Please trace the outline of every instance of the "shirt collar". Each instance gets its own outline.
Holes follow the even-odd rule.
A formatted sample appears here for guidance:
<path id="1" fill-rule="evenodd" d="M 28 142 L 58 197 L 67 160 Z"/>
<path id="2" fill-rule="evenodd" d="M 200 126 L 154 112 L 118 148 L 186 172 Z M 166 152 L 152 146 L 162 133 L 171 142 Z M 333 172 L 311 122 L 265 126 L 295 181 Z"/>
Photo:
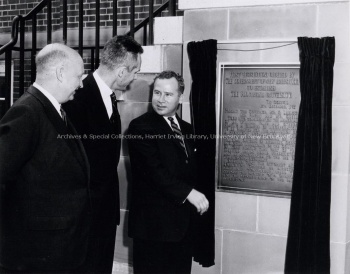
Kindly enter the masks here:
<path id="1" fill-rule="evenodd" d="M 55 108 L 61 117 L 61 113 L 60 111 L 61 105 L 54 97 L 54 96 L 41 86 L 38 83 L 34 82 L 33 85 L 36 88 L 50 101 Z"/>
<path id="2" fill-rule="evenodd" d="M 113 92 L 110 88 L 101 78 L 98 74 L 96 70 L 93 74 L 94 77 L 101 93 L 101 94 L 106 96 L 110 96 Z"/>
<path id="3" fill-rule="evenodd" d="M 173 118 L 175 123 L 179 128 L 180 129 L 181 129 L 180 125 L 176 117 L 176 115 L 172 115 L 174 116 L 163 116 L 163 117 L 171 128 L 171 123 L 169 119 L 167 118 L 171 117 Z"/>

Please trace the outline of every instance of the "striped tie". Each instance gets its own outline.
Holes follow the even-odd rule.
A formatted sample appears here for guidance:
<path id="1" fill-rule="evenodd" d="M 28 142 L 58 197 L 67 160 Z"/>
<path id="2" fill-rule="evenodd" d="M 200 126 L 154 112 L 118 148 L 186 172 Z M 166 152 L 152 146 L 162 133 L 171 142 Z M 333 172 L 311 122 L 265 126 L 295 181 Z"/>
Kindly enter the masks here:
<path id="1" fill-rule="evenodd" d="M 169 122 L 170 120 L 171 126 L 176 137 L 179 141 L 187 157 L 188 157 L 187 151 L 186 148 L 184 141 L 183 136 L 181 131 L 175 122 L 173 117 L 168 117 Z"/>
<path id="2" fill-rule="evenodd" d="M 60 110 L 62 118 L 66 126 L 68 126 L 67 123 L 67 118 L 66 113 L 61 106 Z"/>

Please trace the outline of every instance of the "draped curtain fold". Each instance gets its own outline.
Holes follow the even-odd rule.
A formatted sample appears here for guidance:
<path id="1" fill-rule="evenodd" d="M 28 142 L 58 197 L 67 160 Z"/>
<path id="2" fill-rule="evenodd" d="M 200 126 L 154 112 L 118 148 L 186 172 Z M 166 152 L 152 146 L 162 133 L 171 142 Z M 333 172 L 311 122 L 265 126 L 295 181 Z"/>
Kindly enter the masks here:
<path id="1" fill-rule="evenodd" d="M 332 146 L 332 101 L 333 71 L 335 52 L 335 41 L 334 37 L 315 38 L 299 37 L 298 42 L 300 56 L 300 79 L 301 101 L 299 111 L 296 141 L 294 170 L 289 225 L 285 263 L 285 273 L 330 273 L 330 216 L 331 194 L 331 168 Z"/>
<path id="2" fill-rule="evenodd" d="M 215 249 L 215 236 L 214 234 L 215 228 L 215 155 L 216 143 L 215 138 L 209 138 L 216 134 L 216 114 L 215 109 L 216 75 L 217 40 L 206 40 L 199 42 L 189 42 L 187 49 L 189 58 L 190 70 L 193 82 L 192 83 L 190 98 L 192 117 L 192 124 L 196 135 L 207 136 L 207 140 L 199 139 L 196 140 L 198 169 L 198 183 L 196 189 L 204 194 L 207 198 L 210 204 L 208 212 L 201 216 L 195 221 L 194 250 L 194 260 L 201 264 L 202 266 L 207 267 L 214 265 Z"/>

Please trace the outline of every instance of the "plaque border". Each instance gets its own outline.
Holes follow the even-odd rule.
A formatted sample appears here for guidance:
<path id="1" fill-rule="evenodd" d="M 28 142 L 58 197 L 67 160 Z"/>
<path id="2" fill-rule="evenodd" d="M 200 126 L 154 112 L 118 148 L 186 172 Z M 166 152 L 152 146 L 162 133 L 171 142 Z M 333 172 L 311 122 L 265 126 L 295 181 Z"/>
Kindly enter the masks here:
<path id="1" fill-rule="evenodd" d="M 272 63 L 247 63 L 223 62 L 219 62 L 218 67 L 217 79 L 216 108 L 216 134 L 221 135 L 222 131 L 222 119 L 223 115 L 222 111 L 223 105 L 222 98 L 223 74 L 223 70 L 226 68 L 279 68 L 296 68 L 300 70 L 300 63 L 296 62 L 287 63 L 289 62 L 279 63 L 274 62 Z M 220 186 L 219 183 L 219 177 L 221 173 L 221 154 L 220 147 L 221 139 L 217 137 L 216 144 L 215 171 L 216 192 L 225 192 L 243 194 L 259 196 L 265 196 L 287 198 L 291 198 L 291 192 L 282 191 L 266 190 L 251 188 Z"/>

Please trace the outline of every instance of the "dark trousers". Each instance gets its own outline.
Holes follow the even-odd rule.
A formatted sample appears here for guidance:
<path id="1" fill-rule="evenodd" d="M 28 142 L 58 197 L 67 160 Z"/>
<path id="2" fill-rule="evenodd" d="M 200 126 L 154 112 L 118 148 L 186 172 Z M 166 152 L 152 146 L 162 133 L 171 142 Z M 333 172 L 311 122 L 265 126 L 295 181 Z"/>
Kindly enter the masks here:
<path id="1" fill-rule="evenodd" d="M 86 261 L 84 265 L 81 270 L 82 273 L 105 274 L 112 273 L 113 263 L 115 244 L 115 235 L 108 237 L 94 237 L 89 239 L 89 245 L 87 257 Z"/>
<path id="2" fill-rule="evenodd" d="M 0 274 L 13 274 L 17 273 L 28 274 L 67 274 L 80 273 L 103 274 L 108 274 L 112 273 L 114 252 L 115 244 L 115 236 L 108 237 L 94 237 L 89 239 L 89 243 L 87 256 L 85 262 L 76 269 L 59 271 L 53 270 L 44 271 L 42 270 L 12 270 L 6 269 L 0 266 Z"/>
<path id="3" fill-rule="evenodd" d="M 138 239 L 134 239 L 133 244 L 133 265 L 135 274 L 181 274 L 191 274 L 192 258 L 192 243 L 188 236 L 185 239 L 179 242 L 162 242 L 150 241 Z"/>
<path id="4" fill-rule="evenodd" d="M 72 270 L 63 270 L 59 271 L 51 270 L 12 270 L 4 268 L 0 266 L 0 274 L 76 274 L 83 273 L 81 269 L 80 268 Z"/>

